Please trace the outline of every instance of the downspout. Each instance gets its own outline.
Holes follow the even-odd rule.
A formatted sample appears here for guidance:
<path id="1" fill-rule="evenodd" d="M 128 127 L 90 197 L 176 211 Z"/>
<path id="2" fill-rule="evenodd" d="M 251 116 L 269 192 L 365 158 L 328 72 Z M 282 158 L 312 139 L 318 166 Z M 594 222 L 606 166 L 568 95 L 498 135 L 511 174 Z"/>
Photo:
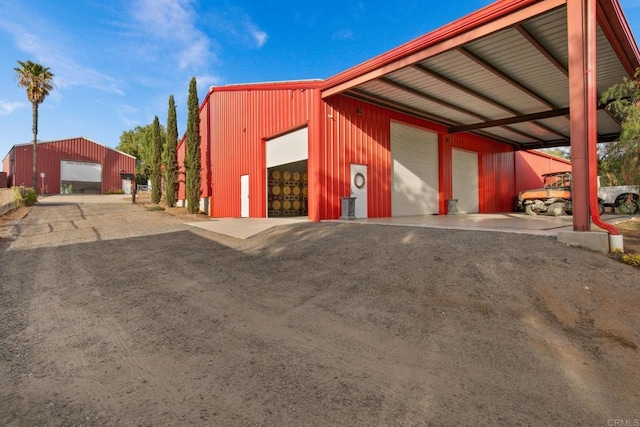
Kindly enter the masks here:
<path id="1" fill-rule="evenodd" d="M 598 168 L 597 161 L 597 96 L 596 73 L 596 22 L 597 8 L 595 0 L 588 0 L 586 4 L 586 13 L 584 13 L 584 21 L 586 37 L 585 50 L 586 80 L 586 105 L 588 129 L 587 136 L 589 209 L 592 222 L 609 233 L 609 244 L 611 253 L 617 249 L 623 250 L 623 238 L 616 227 L 603 221 L 600 216 L 598 198 L 597 172 Z"/>

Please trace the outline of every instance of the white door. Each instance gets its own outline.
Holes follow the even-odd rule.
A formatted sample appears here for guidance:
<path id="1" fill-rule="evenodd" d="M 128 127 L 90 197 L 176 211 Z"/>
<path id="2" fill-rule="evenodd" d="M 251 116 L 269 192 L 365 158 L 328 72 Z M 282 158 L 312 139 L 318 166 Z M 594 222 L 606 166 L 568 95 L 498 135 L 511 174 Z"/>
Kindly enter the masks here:
<path id="1" fill-rule="evenodd" d="M 355 211 L 354 213 L 356 218 L 368 218 L 367 197 L 367 166 L 359 164 L 350 164 L 351 188 L 351 196 L 356 198 L 355 201 Z"/>
<path id="2" fill-rule="evenodd" d="M 241 178 L 241 217 L 245 218 L 249 216 L 249 175 L 242 175 Z"/>
<path id="3" fill-rule="evenodd" d="M 122 188 L 124 192 L 124 194 L 131 194 L 131 181 L 127 179 L 123 179 L 122 182 Z"/>
<path id="4" fill-rule="evenodd" d="M 479 188 L 478 165 L 478 154 L 474 152 L 465 151 L 457 149 L 452 149 L 452 181 L 453 199 L 458 199 L 457 206 L 459 213 L 479 213 Z"/>
<path id="5" fill-rule="evenodd" d="M 426 215 L 439 213 L 439 186 L 438 163 L 438 135 L 416 127 L 392 122 L 390 131 L 391 139 L 392 173 L 392 216 Z"/>

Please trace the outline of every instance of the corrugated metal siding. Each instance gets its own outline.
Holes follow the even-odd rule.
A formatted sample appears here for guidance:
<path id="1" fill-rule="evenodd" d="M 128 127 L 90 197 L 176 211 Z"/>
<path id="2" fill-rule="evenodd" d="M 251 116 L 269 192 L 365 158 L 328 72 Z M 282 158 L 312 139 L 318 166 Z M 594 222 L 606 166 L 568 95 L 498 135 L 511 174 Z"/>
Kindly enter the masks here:
<path id="1" fill-rule="evenodd" d="M 500 143 L 470 135 L 451 135 L 449 144 L 445 138 L 446 128 L 423 120 L 340 95 L 321 101 L 317 89 L 255 89 L 231 90 L 223 89 L 212 93 L 208 100 L 210 112 L 209 121 L 212 199 L 210 215 L 214 217 L 240 217 L 240 177 L 246 174 L 250 175 L 250 217 L 266 217 L 266 196 L 265 139 L 307 124 L 309 131 L 309 218 L 313 220 L 340 218 L 340 198 L 350 194 L 349 180 L 351 163 L 368 165 L 368 216 L 373 217 L 391 217 L 391 173 L 390 124 L 392 120 L 417 126 L 439 134 L 439 213 L 446 213 L 445 200 L 451 197 L 451 146 L 480 153 L 480 212 L 510 211 L 514 192 L 512 147 Z"/>
<path id="2" fill-rule="evenodd" d="M 571 165 L 570 161 L 558 158 L 552 157 L 543 153 L 532 151 L 520 151 L 515 153 L 515 168 L 516 166 L 515 190 L 514 195 L 524 190 L 535 188 L 539 188 L 543 186 L 543 182 L 541 176 L 543 174 L 556 172 L 571 171 Z"/>
<path id="3" fill-rule="evenodd" d="M 266 192 L 265 139 L 306 124 L 309 124 L 309 153 L 316 152 L 319 144 L 318 107 L 320 103 L 319 90 L 302 86 L 298 88 L 272 88 L 264 89 L 224 90 L 214 91 L 209 98 L 210 107 L 210 150 L 212 195 L 213 199 L 210 215 L 214 217 L 240 217 L 240 175 L 249 174 L 250 201 L 249 212 L 251 217 L 266 217 Z M 309 186 L 309 217 L 318 220 L 313 199 L 319 197 L 317 189 L 317 162 L 308 161 Z"/>
<path id="4" fill-rule="evenodd" d="M 102 193 L 109 191 L 117 191 L 122 189 L 122 181 L 120 177 L 120 172 L 135 173 L 135 158 L 84 138 L 75 138 L 64 140 L 38 143 L 37 155 L 38 191 L 42 193 L 40 173 L 45 172 L 44 193 L 55 194 L 60 193 L 60 160 L 68 160 L 98 163 L 102 164 Z M 14 147 L 15 159 L 15 176 L 13 180 L 14 185 L 22 185 L 31 186 L 32 182 L 33 149 L 31 145 L 22 145 Z"/>
<path id="5" fill-rule="evenodd" d="M 439 133 L 439 214 L 446 213 L 446 200 L 452 198 L 452 147 L 479 153 L 480 198 L 480 212 L 511 212 L 514 193 L 514 165 L 512 148 L 504 144 L 468 134 L 446 135 L 444 127 L 419 119 L 340 95 L 327 99 L 325 106 L 325 135 L 326 141 L 320 154 L 323 161 L 321 186 L 323 195 L 320 207 L 321 219 L 335 219 L 340 217 L 340 197 L 349 195 L 349 163 L 368 164 L 369 187 L 368 200 L 369 217 L 391 217 L 391 180 L 390 121 L 394 120 L 421 127 Z"/>
<path id="6" fill-rule="evenodd" d="M 353 99 L 342 95 L 329 98 L 324 104 L 324 131 L 325 143 L 318 154 L 323 163 L 321 170 L 321 180 L 322 196 L 319 207 L 321 219 L 335 219 L 340 217 L 340 198 L 350 194 L 349 177 L 349 168 L 351 163 L 364 164 L 368 166 L 368 217 L 391 217 L 391 171 L 390 126 L 391 120 L 414 125 L 439 133 L 446 131 L 443 127 L 412 117 Z"/>

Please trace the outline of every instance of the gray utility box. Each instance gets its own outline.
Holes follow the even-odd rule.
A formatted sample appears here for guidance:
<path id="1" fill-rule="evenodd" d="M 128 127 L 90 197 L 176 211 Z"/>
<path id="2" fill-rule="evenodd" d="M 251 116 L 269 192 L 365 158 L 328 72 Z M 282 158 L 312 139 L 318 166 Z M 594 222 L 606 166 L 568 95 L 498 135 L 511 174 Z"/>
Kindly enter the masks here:
<path id="1" fill-rule="evenodd" d="M 355 219 L 355 201 L 356 197 L 341 197 L 341 215 L 340 219 Z"/>
<path id="2" fill-rule="evenodd" d="M 450 215 L 455 215 L 459 213 L 457 205 L 458 199 L 448 199 L 447 202 L 447 214 Z"/>

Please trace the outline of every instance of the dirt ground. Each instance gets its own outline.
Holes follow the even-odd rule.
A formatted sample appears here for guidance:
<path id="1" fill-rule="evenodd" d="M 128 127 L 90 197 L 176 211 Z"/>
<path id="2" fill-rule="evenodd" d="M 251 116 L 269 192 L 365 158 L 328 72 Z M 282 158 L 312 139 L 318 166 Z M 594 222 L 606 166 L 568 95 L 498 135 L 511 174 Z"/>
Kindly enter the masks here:
<path id="1" fill-rule="evenodd" d="M 640 270 L 605 255 L 560 244 L 554 238 L 498 233 L 338 223 L 305 223 L 271 229 L 252 238 L 239 240 L 184 225 L 185 218 L 128 204 L 45 204 L 11 213 L 0 222 L 0 426 L 159 426 L 208 425 L 224 426 L 387 425 L 635 425 L 640 422 Z"/>

